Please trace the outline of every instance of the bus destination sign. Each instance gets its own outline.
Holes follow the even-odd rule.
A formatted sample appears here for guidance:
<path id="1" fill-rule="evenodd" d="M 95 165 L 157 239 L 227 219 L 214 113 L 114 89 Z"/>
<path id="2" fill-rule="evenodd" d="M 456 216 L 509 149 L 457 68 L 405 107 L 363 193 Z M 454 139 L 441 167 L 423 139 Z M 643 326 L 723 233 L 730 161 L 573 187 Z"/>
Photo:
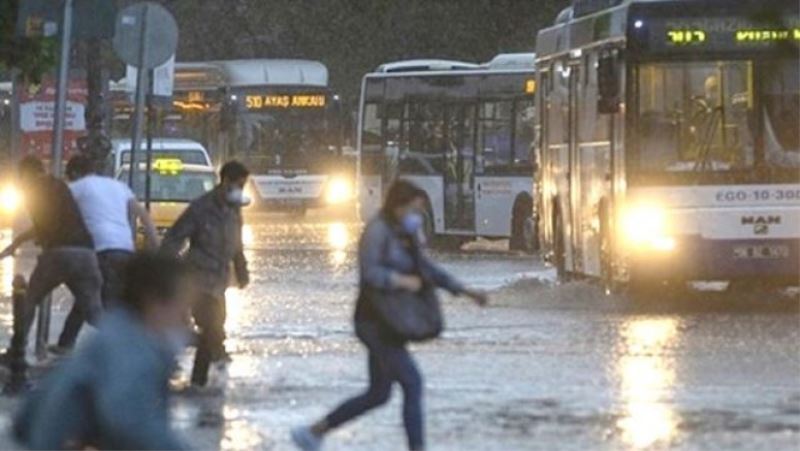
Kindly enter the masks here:
<path id="1" fill-rule="evenodd" d="M 310 108 L 324 108 L 326 104 L 326 96 L 323 94 L 267 94 L 265 95 L 255 94 L 245 96 L 245 106 L 248 110 L 271 109 Z"/>
<path id="2" fill-rule="evenodd" d="M 745 19 L 733 18 L 668 18 L 664 19 L 653 19 L 647 26 L 650 51 L 671 53 L 678 51 L 684 52 L 696 50 L 728 51 L 769 48 L 785 44 L 796 46 L 800 45 L 800 19 L 790 19 L 781 24 L 759 24 Z"/>

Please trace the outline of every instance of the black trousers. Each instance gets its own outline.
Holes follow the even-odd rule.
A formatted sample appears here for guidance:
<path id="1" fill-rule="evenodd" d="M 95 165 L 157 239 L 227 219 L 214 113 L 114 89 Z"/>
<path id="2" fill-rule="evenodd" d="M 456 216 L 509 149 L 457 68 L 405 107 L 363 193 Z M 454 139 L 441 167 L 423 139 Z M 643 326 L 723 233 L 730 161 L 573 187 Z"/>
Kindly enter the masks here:
<path id="1" fill-rule="evenodd" d="M 209 294 L 203 294 L 194 305 L 192 312 L 195 324 L 198 330 L 197 341 L 197 348 L 191 378 L 192 385 L 204 386 L 207 384 L 209 370 L 211 363 L 221 360 L 226 357 L 224 343 L 225 339 L 226 301 L 224 295 L 218 296 L 213 296 Z"/>
<path id="2" fill-rule="evenodd" d="M 102 283 L 101 296 L 103 307 L 108 308 L 118 303 L 123 295 L 125 271 L 130 260 L 134 254 L 128 251 L 118 250 L 108 250 L 97 253 L 97 258 L 102 276 Z M 58 341 L 59 346 L 69 348 L 74 346 L 85 319 L 79 305 L 75 302 L 65 321 L 64 327 Z"/>

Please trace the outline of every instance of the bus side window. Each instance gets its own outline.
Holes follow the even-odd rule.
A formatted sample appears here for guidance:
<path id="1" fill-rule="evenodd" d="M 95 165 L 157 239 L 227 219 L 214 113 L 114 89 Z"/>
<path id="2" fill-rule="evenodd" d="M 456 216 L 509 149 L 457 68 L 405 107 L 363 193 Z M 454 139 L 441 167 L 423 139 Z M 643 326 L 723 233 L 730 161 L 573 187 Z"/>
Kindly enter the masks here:
<path id="1" fill-rule="evenodd" d="M 535 135 L 534 129 L 535 125 L 535 105 L 533 100 L 518 100 L 515 106 L 515 110 L 514 157 L 514 165 L 520 167 L 530 167 L 534 161 L 533 156 L 534 151 Z"/>
<path id="2" fill-rule="evenodd" d="M 371 103 L 366 105 L 365 106 L 365 113 L 363 119 L 362 144 L 364 152 L 379 152 L 384 144 L 382 134 L 381 120 L 379 116 L 379 105 L 375 103 Z"/>
<path id="3" fill-rule="evenodd" d="M 511 164 L 512 152 L 512 101 L 489 101 L 480 104 L 478 129 L 479 135 L 479 159 L 485 172 L 490 173 L 494 170 L 506 168 Z"/>

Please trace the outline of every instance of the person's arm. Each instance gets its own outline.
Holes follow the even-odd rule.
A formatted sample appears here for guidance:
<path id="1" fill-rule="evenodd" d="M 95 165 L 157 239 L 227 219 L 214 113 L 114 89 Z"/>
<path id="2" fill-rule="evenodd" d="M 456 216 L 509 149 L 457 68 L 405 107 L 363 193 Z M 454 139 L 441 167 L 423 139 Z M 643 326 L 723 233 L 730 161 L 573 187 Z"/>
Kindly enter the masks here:
<path id="1" fill-rule="evenodd" d="M 233 259 L 234 267 L 235 272 L 239 288 L 244 288 L 250 283 L 250 278 L 247 261 L 244 252 L 244 246 L 242 240 L 242 224 L 240 219 L 239 224 L 238 242 L 236 243 L 237 249 Z"/>
<path id="2" fill-rule="evenodd" d="M 6 258 L 12 256 L 21 245 L 28 241 L 33 240 L 35 236 L 35 232 L 33 228 L 31 228 L 21 233 L 16 237 L 15 237 L 11 244 L 4 249 L 0 254 L 0 259 Z"/>
<path id="3" fill-rule="evenodd" d="M 194 204 L 191 204 L 181 215 L 172 227 L 166 233 L 162 241 L 160 249 L 162 253 L 173 256 L 178 256 L 183 249 L 185 242 L 194 234 L 196 226 L 196 217 Z"/>
<path id="4" fill-rule="evenodd" d="M 134 197 L 129 200 L 129 209 L 133 217 L 132 225 L 136 231 L 137 222 L 141 223 L 143 227 L 146 240 L 147 248 L 153 250 L 158 249 L 159 245 L 158 233 L 155 225 L 149 213 Z"/>
<path id="5" fill-rule="evenodd" d="M 441 267 L 430 259 L 422 249 L 418 249 L 418 264 L 423 275 L 431 282 L 438 287 L 442 288 L 457 296 L 464 296 L 468 297 L 478 304 L 483 305 L 488 304 L 488 297 L 484 292 L 467 287 Z"/>

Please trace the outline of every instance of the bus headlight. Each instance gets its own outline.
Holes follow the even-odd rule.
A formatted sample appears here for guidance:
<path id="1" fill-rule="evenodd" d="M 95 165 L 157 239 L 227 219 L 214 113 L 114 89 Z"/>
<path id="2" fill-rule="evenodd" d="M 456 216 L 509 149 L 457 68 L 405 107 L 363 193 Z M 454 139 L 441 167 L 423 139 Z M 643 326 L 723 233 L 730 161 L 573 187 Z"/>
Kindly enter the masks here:
<path id="1" fill-rule="evenodd" d="M 0 208 L 3 213 L 11 215 L 17 212 L 22 203 L 22 193 L 13 185 L 7 185 L 0 192 Z"/>
<path id="2" fill-rule="evenodd" d="M 665 209 L 655 205 L 639 205 L 628 209 L 625 213 L 623 225 L 624 239 L 635 248 L 648 248 L 661 251 L 671 251 L 676 247 L 675 239 L 668 232 L 667 215 Z"/>
<path id="3" fill-rule="evenodd" d="M 351 200 L 353 196 L 353 187 L 350 181 L 343 177 L 334 177 L 329 180 L 326 187 L 325 197 L 327 204 L 340 204 Z"/>

